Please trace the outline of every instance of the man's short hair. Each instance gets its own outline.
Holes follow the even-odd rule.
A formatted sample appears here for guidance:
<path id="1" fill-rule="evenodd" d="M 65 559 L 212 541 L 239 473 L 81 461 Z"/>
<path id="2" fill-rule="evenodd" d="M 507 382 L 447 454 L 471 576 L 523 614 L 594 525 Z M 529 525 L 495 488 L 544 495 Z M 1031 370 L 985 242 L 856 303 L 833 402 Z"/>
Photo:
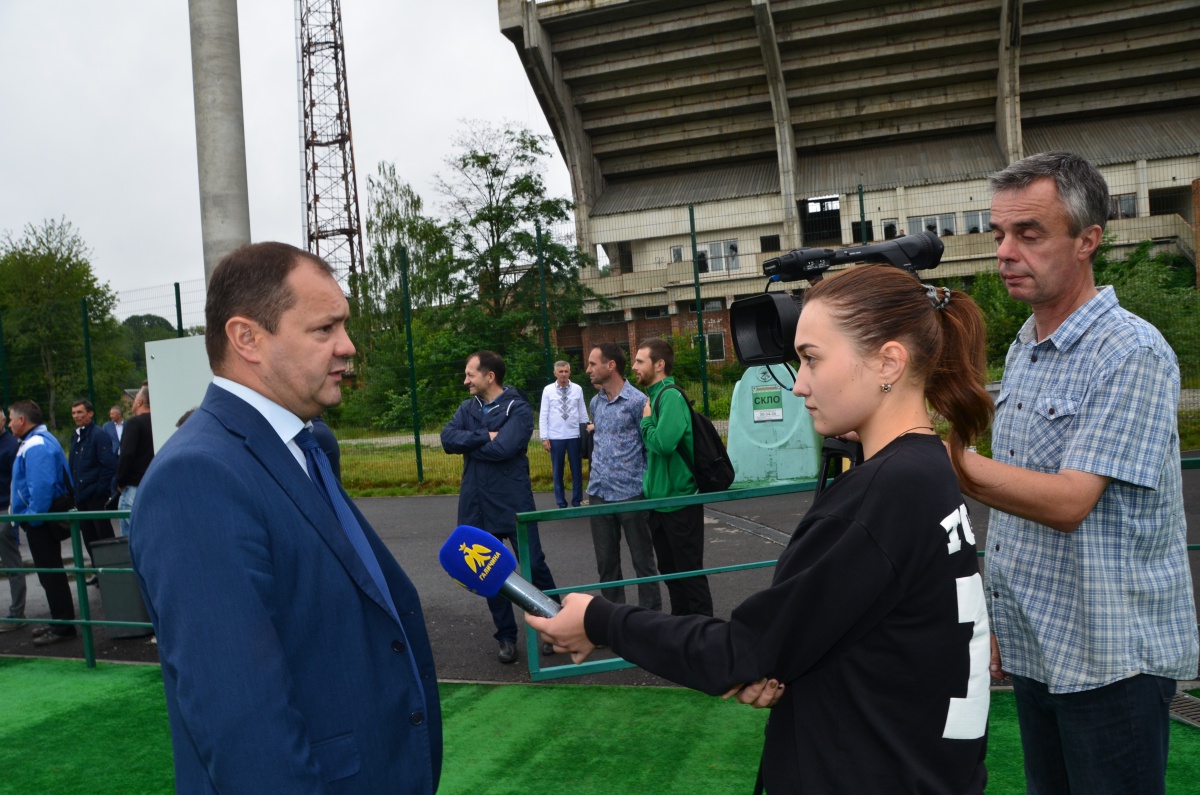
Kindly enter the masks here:
<path id="1" fill-rule="evenodd" d="M 1076 154 L 1063 151 L 1052 151 L 1031 156 L 1016 162 L 992 176 L 989 181 L 992 192 L 997 193 L 1027 189 L 1033 182 L 1048 178 L 1054 180 L 1059 198 L 1064 206 L 1071 236 L 1077 236 L 1086 228 L 1097 224 L 1104 231 L 1110 210 L 1109 186 L 1096 167 L 1086 159 Z"/>
<path id="2" fill-rule="evenodd" d="M 644 349 L 648 349 L 650 359 L 652 363 L 660 360 L 664 362 L 664 374 L 669 375 L 673 369 L 674 355 L 673 349 L 667 341 L 657 337 L 645 340 L 638 345 L 639 350 Z"/>
<path id="3" fill-rule="evenodd" d="M 206 323 L 205 343 L 210 366 L 215 373 L 224 363 L 229 346 L 225 325 L 234 316 L 244 316 L 256 322 L 272 335 L 277 331 L 282 314 L 295 305 L 297 297 L 286 281 L 292 270 L 303 262 L 310 262 L 330 275 L 334 273 L 332 267 L 322 259 L 294 246 L 277 242 L 265 242 L 245 245 L 226 255 L 214 270 L 208 286 L 205 311 Z"/>
<path id="4" fill-rule="evenodd" d="M 485 373 L 492 372 L 495 376 L 495 381 L 497 385 L 503 385 L 506 366 L 503 357 L 498 353 L 488 350 L 481 350 L 473 353 L 467 358 L 468 363 L 472 358 L 478 359 L 479 364 L 478 368 L 481 373 Z"/>
<path id="5" fill-rule="evenodd" d="M 94 407 L 90 400 L 84 398 L 80 398 L 71 403 L 71 408 L 82 405 L 88 413 L 94 413 Z"/>
<path id="6" fill-rule="evenodd" d="M 571 367 L 570 363 L 564 360 L 559 360 L 554 363 L 553 368 L 557 369 L 561 367 Z"/>
<path id="7" fill-rule="evenodd" d="M 21 399 L 11 403 L 8 410 L 10 418 L 14 414 L 20 415 L 34 426 L 39 425 L 43 423 L 43 415 L 41 410 L 37 403 L 29 399 Z"/>
<path id="8" fill-rule="evenodd" d="M 144 383 L 139 389 L 135 397 L 135 400 L 140 399 L 143 404 L 150 407 L 150 402 L 148 385 Z"/>
<path id="9" fill-rule="evenodd" d="M 109 409 L 110 413 L 115 410 L 123 417 L 124 413 L 124 409 L 119 405 L 114 405 Z"/>
<path id="10" fill-rule="evenodd" d="M 626 365 L 626 357 L 624 351 L 617 343 L 611 342 L 602 342 L 594 345 L 593 348 L 599 350 L 603 361 L 607 362 L 611 361 L 616 363 L 615 371 L 624 377 Z"/>

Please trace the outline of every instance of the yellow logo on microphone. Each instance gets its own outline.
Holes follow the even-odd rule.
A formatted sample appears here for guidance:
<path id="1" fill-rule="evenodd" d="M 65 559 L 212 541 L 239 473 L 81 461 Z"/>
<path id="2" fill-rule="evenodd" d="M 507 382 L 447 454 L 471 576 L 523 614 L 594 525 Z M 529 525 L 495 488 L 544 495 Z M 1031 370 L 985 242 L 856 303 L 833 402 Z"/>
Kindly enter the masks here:
<path id="1" fill-rule="evenodd" d="M 489 572 L 500 557 L 500 553 L 492 550 L 481 544 L 473 544 L 469 545 L 464 542 L 459 547 L 459 551 L 464 554 L 464 561 L 471 570 L 479 576 L 480 580 L 485 579 Z"/>

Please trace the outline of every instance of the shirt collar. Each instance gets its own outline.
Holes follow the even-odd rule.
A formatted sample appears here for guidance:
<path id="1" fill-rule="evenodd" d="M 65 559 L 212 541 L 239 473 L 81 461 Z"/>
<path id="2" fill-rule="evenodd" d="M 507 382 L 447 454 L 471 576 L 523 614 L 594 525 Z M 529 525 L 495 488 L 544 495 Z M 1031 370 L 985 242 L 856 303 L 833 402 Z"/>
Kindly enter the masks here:
<path id="1" fill-rule="evenodd" d="M 1045 340 L 1040 341 L 1036 340 L 1036 330 L 1033 316 L 1029 317 L 1017 336 L 1023 345 L 1035 345 L 1049 341 L 1060 351 L 1067 350 L 1082 338 L 1089 328 L 1097 322 L 1107 312 L 1119 306 L 1114 289 L 1110 285 L 1099 288 L 1097 295 L 1078 308 Z"/>
<path id="2" fill-rule="evenodd" d="M 285 444 L 291 441 L 300 430 L 309 426 L 291 412 L 263 395 L 244 385 L 216 375 L 212 383 L 247 402 L 260 413 Z"/>

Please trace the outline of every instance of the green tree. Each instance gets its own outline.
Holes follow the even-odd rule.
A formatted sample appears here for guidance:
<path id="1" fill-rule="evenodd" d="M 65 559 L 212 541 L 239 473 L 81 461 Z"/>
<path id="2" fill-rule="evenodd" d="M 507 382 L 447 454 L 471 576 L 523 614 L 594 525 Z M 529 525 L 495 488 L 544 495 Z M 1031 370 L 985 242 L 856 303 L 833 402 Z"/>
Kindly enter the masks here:
<path id="1" fill-rule="evenodd" d="M 979 306 L 984 316 L 987 340 L 987 357 L 989 368 L 995 373 L 1002 372 L 1008 350 L 1020 329 L 1031 313 L 1029 306 L 1011 298 L 997 271 L 990 270 L 974 275 L 967 291 Z"/>
<path id="2" fill-rule="evenodd" d="M 410 300 L 415 307 L 444 305 L 455 298 L 443 276 L 452 269 L 452 248 L 445 229 L 439 222 L 425 214 L 423 200 L 410 185 L 398 176 L 393 163 L 380 162 L 376 175 L 367 177 L 368 211 L 366 227 L 368 241 L 366 289 L 363 293 L 375 302 L 368 311 L 391 313 L 401 307 L 402 291 L 399 247 L 407 250 Z"/>
<path id="3" fill-rule="evenodd" d="M 540 301 L 536 227 L 543 229 L 542 246 L 553 326 L 578 318 L 585 299 L 595 296 L 578 282 L 579 269 L 588 259 L 568 240 L 551 240 L 545 231 L 569 221 L 572 208 L 570 199 L 549 197 L 543 175 L 545 159 L 549 157 L 548 138 L 512 124 L 499 128 L 480 121 L 468 121 L 464 132 L 453 141 L 459 152 L 446 160 L 449 172 L 436 178 L 439 192 L 446 198 L 447 228 L 456 255 L 443 277 L 459 302 L 477 304 L 493 319 L 515 312 L 536 320 Z"/>
<path id="4" fill-rule="evenodd" d="M 0 301 L 10 398 L 30 397 L 39 402 L 51 428 L 67 416 L 70 398 L 87 395 L 87 384 L 82 303 L 86 300 L 97 397 L 116 391 L 128 367 L 117 353 L 121 333 L 112 316 L 116 298 L 108 285 L 97 280 L 90 263 L 90 252 L 80 235 L 67 220 L 46 220 L 39 226 L 27 225 L 19 238 L 6 231 L 0 242 Z"/>
<path id="5" fill-rule="evenodd" d="M 368 178 L 367 265 L 361 323 L 351 330 L 360 350 L 360 385 L 335 416 L 347 422 L 384 427 L 403 415 L 409 390 L 398 252 L 401 246 L 407 249 L 420 409 L 424 420 L 446 419 L 466 394 L 461 385 L 464 359 L 482 347 L 500 352 L 507 360 L 506 382 L 537 396 L 544 381 L 537 227 L 546 230 L 570 220 L 570 200 L 549 197 L 542 174 L 549 140 L 516 126 L 497 127 L 470 121 L 455 142 L 457 153 L 446 161 L 448 172 L 436 180 L 447 218 L 441 221 L 427 216 L 422 198 L 385 162 Z M 577 278 L 585 257 L 569 240 L 554 240 L 543 232 L 541 247 L 552 326 L 578 319 L 584 301 L 595 297 Z"/>
<path id="6" fill-rule="evenodd" d="M 1112 237 L 1107 234 L 1097 257 L 1094 269 L 1098 285 L 1112 285 L 1122 307 L 1149 322 L 1159 330 L 1176 353 L 1184 382 L 1193 382 L 1200 377 L 1200 295 L 1195 288 L 1195 269 L 1183 255 L 1154 251 L 1155 244 L 1149 240 L 1143 241 L 1123 259 L 1113 259 L 1111 247 Z"/>

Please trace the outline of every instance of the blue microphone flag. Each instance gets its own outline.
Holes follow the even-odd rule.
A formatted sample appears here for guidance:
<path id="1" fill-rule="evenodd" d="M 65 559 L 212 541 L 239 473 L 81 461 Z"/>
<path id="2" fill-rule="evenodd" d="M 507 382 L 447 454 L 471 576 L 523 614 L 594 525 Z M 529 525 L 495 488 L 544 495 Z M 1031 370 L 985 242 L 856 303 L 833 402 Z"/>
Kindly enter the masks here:
<path id="1" fill-rule="evenodd" d="M 471 592 L 487 597 L 496 596 L 508 577 L 517 568 L 517 560 L 498 538 L 483 530 L 467 525 L 459 525 L 451 534 L 439 552 L 439 561 L 450 577 Z"/>

